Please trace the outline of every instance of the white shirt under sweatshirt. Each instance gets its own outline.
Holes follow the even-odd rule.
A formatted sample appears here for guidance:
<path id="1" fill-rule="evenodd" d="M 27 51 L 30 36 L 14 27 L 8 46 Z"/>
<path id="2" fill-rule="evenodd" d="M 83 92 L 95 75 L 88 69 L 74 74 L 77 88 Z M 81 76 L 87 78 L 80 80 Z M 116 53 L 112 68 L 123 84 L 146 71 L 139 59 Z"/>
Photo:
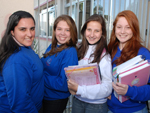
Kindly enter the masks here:
<path id="1" fill-rule="evenodd" d="M 78 86 L 78 87 L 75 97 L 82 101 L 89 103 L 98 104 L 105 103 L 107 101 L 107 97 L 111 94 L 112 90 L 112 68 L 110 55 L 108 54 L 103 57 L 99 63 L 100 70 L 102 82 L 101 84 L 87 86 L 83 85 L 85 86 Z M 95 51 L 95 49 L 96 45 L 89 45 L 88 51 L 87 52 L 84 58 L 79 61 L 78 64 L 81 65 L 87 64 L 93 60 L 93 58 L 89 56 Z"/>

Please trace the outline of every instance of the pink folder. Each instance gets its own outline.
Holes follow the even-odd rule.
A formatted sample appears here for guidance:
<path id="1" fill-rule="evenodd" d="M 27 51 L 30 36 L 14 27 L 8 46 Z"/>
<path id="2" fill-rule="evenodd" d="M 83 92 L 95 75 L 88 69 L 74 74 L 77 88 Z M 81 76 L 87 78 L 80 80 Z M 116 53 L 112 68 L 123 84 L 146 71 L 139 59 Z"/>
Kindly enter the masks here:
<path id="1" fill-rule="evenodd" d="M 149 61 L 144 61 L 140 63 L 135 65 L 129 69 L 119 74 L 118 79 L 119 83 L 126 84 L 130 86 L 142 86 L 147 84 L 149 78 L 150 70 L 150 66 L 148 62 Z M 123 102 L 129 99 L 127 96 L 124 96 L 115 94 L 121 103 L 122 102 Z"/>

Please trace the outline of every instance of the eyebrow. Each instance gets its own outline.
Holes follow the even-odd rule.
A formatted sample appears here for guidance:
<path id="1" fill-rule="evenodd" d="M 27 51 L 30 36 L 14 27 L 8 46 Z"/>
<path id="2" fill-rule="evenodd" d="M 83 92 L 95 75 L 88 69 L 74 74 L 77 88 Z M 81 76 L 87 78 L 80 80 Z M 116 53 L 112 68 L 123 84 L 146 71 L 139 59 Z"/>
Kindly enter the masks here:
<path id="1" fill-rule="evenodd" d="M 121 25 L 122 26 L 119 22 L 118 24 L 115 25 Z M 128 25 L 124 25 L 126 26 L 130 26 L 129 23 Z"/>
<path id="2" fill-rule="evenodd" d="M 66 28 L 63 29 L 70 29 L 70 27 Z M 55 27 L 58 28 L 63 28 L 61 27 L 57 26 L 59 27 Z"/>
<path id="3" fill-rule="evenodd" d="M 36 28 L 34 27 L 36 26 L 32 27 L 30 28 Z"/>
<path id="4" fill-rule="evenodd" d="M 19 27 L 19 29 L 26 29 L 28 27 Z M 35 28 L 35 26 L 31 27 L 29 28 Z"/>

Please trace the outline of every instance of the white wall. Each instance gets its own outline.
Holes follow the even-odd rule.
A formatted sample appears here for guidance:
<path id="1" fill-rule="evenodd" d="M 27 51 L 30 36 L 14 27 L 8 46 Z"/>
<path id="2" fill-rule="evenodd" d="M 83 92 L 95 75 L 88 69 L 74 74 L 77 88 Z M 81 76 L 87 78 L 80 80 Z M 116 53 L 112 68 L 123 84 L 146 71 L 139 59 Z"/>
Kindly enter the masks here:
<path id="1" fill-rule="evenodd" d="M 4 31 L 5 31 L 9 16 L 14 12 L 18 10 L 24 10 L 28 12 L 30 12 L 34 17 L 34 0 L 0 0 L 0 41 L 1 39 Z"/>

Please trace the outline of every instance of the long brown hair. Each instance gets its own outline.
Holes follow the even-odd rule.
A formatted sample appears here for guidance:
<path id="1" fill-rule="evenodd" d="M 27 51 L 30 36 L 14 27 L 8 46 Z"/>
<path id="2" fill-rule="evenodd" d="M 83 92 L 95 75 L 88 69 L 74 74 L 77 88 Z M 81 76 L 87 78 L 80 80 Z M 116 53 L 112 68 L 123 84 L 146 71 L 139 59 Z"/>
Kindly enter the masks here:
<path id="1" fill-rule="evenodd" d="M 140 36 L 139 24 L 138 20 L 136 16 L 133 12 L 129 10 L 125 10 L 125 11 L 120 12 L 116 17 L 113 23 L 113 29 L 111 34 L 110 41 L 108 45 L 108 49 L 112 59 L 113 59 L 117 51 L 117 47 L 118 47 L 120 42 L 119 41 L 116 37 L 115 32 L 116 25 L 119 18 L 121 17 L 125 17 L 133 33 L 133 34 L 132 38 L 128 41 L 126 43 L 123 49 L 122 48 L 121 56 L 112 63 L 116 63 L 114 64 L 118 65 L 136 56 L 137 56 L 138 52 L 138 51 L 142 46 L 141 44 L 142 40 Z"/>
<path id="2" fill-rule="evenodd" d="M 3 68 L 4 65 L 6 61 L 12 54 L 21 50 L 19 45 L 14 40 L 12 36 L 11 31 L 14 31 L 15 27 L 18 25 L 19 21 L 23 18 L 31 18 L 34 22 L 35 25 L 35 21 L 33 17 L 30 13 L 25 11 L 20 10 L 15 12 L 9 17 L 9 21 L 8 21 L 6 30 L 3 37 L 2 38 L 0 45 L 0 72 L 2 72 Z"/>
<path id="3" fill-rule="evenodd" d="M 44 57 L 46 57 L 50 55 L 53 55 L 59 52 L 60 52 L 65 49 L 69 47 L 73 47 L 72 46 L 76 48 L 78 47 L 76 47 L 77 41 L 77 30 L 76 25 L 74 21 L 70 16 L 66 15 L 62 15 L 60 16 L 56 19 L 54 23 L 53 30 L 52 41 L 51 50 L 45 54 L 44 53 Z M 56 50 L 57 42 L 58 42 L 56 38 L 55 32 L 57 25 L 60 21 L 64 21 L 67 22 L 68 26 L 70 27 L 70 31 L 71 39 L 64 44 L 60 45 L 62 46 L 57 47 L 57 48 Z"/>
<path id="4" fill-rule="evenodd" d="M 81 30 L 82 41 L 78 50 L 78 58 L 79 60 L 83 58 L 84 58 L 85 55 L 88 49 L 88 42 L 85 36 L 85 32 L 87 27 L 87 24 L 92 21 L 95 21 L 100 23 L 102 27 L 102 35 L 100 39 L 101 40 L 97 42 L 96 48 L 93 54 L 92 53 L 90 57 L 93 56 L 94 56 L 94 60 L 92 62 L 94 63 L 95 62 L 99 63 L 101 59 L 100 57 L 103 51 L 103 49 L 105 49 L 107 54 L 108 52 L 107 46 L 106 33 L 106 27 L 104 18 L 100 15 L 96 14 L 95 14 L 91 16 L 86 20 L 86 21 Z"/>

